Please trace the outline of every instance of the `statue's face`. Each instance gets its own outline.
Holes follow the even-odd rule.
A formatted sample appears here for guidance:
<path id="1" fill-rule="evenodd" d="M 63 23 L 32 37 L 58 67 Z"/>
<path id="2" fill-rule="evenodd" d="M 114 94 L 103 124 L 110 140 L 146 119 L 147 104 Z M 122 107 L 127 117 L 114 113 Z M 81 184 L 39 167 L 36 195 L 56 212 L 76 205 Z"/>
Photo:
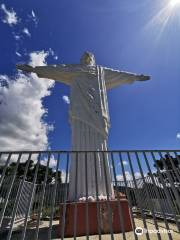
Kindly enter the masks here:
<path id="1" fill-rule="evenodd" d="M 81 64 L 88 65 L 92 65 L 90 66 L 95 65 L 95 58 L 93 54 L 89 52 L 85 52 L 82 56 L 80 62 Z"/>

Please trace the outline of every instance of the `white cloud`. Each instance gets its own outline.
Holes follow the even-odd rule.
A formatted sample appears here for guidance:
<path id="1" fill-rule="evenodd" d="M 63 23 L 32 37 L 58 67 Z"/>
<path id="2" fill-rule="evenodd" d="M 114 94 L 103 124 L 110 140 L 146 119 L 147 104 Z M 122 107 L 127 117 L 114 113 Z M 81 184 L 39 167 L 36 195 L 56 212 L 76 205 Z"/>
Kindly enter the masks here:
<path id="1" fill-rule="evenodd" d="M 54 59 L 57 60 L 58 58 L 58 56 L 57 56 L 52 48 L 49 48 L 49 52 L 51 55 L 51 57 L 52 55 Z"/>
<path id="2" fill-rule="evenodd" d="M 49 132 L 54 131 L 54 125 L 53 124 L 49 124 L 47 127 Z"/>
<path id="3" fill-rule="evenodd" d="M 136 179 L 141 178 L 142 177 L 140 173 L 141 172 L 135 172 L 134 174 Z M 145 174 L 144 175 L 145 177 Z"/>
<path id="4" fill-rule="evenodd" d="M 68 96 L 67 95 L 63 95 L 62 97 L 63 101 L 67 104 L 70 104 L 70 100 Z"/>
<path id="5" fill-rule="evenodd" d="M 27 75 L 24 74 L 19 71 L 14 77 L 10 77 L 6 75 L 0 76 L 0 82 L 2 86 L 0 89 L 0 151 L 17 150 L 42 150 L 47 149 L 48 145 L 48 137 L 49 127 L 52 131 L 52 126 L 47 124 L 43 119 L 44 115 L 47 114 L 47 111 L 42 104 L 42 99 L 47 96 L 51 94 L 50 88 L 54 87 L 54 81 L 46 79 L 38 78 L 34 73 Z M 38 52 L 32 52 L 30 55 L 30 59 L 29 63 L 31 66 L 46 65 L 45 60 L 49 53 L 47 52 L 42 51 Z"/>
<path id="6" fill-rule="evenodd" d="M 17 51 L 15 52 L 18 57 L 19 57 L 23 56 L 18 52 Z"/>
<path id="7" fill-rule="evenodd" d="M 23 33 L 27 35 L 29 37 L 31 37 L 31 33 L 29 32 L 28 28 L 24 28 L 23 31 Z"/>
<path id="8" fill-rule="evenodd" d="M 129 171 L 125 171 L 126 180 L 128 181 L 133 180 L 133 178 L 130 172 Z M 125 181 L 125 180 L 122 174 L 120 174 L 115 177 L 117 177 L 117 181 Z M 141 178 L 141 174 L 139 172 L 136 172 L 134 173 L 135 179 Z"/>
<path id="9" fill-rule="evenodd" d="M 35 18 L 36 17 L 34 11 L 32 9 L 32 17 Z"/>
<path id="10" fill-rule="evenodd" d="M 38 23 L 38 19 L 34 11 L 35 10 L 32 10 L 31 15 L 30 17 L 35 24 L 36 27 Z"/>
<path id="11" fill-rule="evenodd" d="M 30 53 L 30 57 L 31 61 L 29 63 L 32 67 L 39 66 L 43 66 L 47 65 L 45 61 L 45 60 L 49 54 L 49 51 L 37 51 L 39 52 L 34 52 Z"/>
<path id="12" fill-rule="evenodd" d="M 122 160 L 124 161 L 122 161 L 124 166 L 127 165 L 128 165 L 128 161 Z M 121 166 L 121 163 L 120 162 L 116 165 Z"/>
<path id="13" fill-rule="evenodd" d="M 176 136 L 177 139 L 180 139 L 180 132 L 178 132 Z"/>
<path id="14" fill-rule="evenodd" d="M 62 170 L 61 171 L 61 177 L 62 183 L 65 183 L 66 181 L 66 171 Z M 69 182 L 69 173 L 67 173 L 67 182 Z"/>
<path id="15" fill-rule="evenodd" d="M 5 15 L 3 20 L 2 21 L 10 26 L 16 25 L 18 22 L 18 18 L 15 11 L 13 9 L 9 10 L 6 8 L 5 4 L 1 4 L 1 9 L 4 13 Z"/>
<path id="16" fill-rule="evenodd" d="M 57 163 L 57 159 L 55 159 L 54 155 L 51 155 L 49 165 L 50 168 L 56 168 Z M 47 157 L 42 160 L 40 162 L 42 165 L 47 166 L 48 157 L 47 159 Z"/>
<path id="17" fill-rule="evenodd" d="M 21 37 L 20 36 L 15 34 L 14 36 L 15 40 L 20 40 Z"/>
<path id="18" fill-rule="evenodd" d="M 127 171 L 125 171 L 126 180 L 132 180 L 132 175 Z M 117 177 L 117 181 L 125 181 L 122 174 L 120 174 L 115 177 Z"/>
<path id="19" fill-rule="evenodd" d="M 127 161 L 123 161 L 123 165 L 128 165 L 128 162 Z"/>
<path id="20" fill-rule="evenodd" d="M 53 57 L 54 55 L 55 54 L 53 49 L 51 48 L 49 48 L 49 52 Z"/>

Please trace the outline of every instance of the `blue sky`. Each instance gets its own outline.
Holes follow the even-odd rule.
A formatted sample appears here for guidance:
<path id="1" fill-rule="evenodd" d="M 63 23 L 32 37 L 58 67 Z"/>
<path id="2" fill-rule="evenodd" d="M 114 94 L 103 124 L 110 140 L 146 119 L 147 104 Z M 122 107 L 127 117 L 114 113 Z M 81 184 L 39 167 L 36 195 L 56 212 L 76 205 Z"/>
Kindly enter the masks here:
<path id="1" fill-rule="evenodd" d="M 108 95 L 111 123 L 109 139 L 109 149 L 179 149 L 180 140 L 177 136 L 180 131 L 180 69 L 179 65 L 180 47 L 180 5 L 170 5 L 170 0 L 143 0 L 87 1 L 71 0 L 37 1 L 33 0 L 29 1 L 18 0 L 14 1 L 1 1 L 0 20 L 1 39 L 0 50 L 0 75 L 11 77 L 10 82 L 17 75 L 15 64 L 19 62 L 28 63 L 31 52 L 43 51 L 50 53 L 46 58 L 47 64 L 68 63 L 78 63 L 81 55 L 86 50 L 91 51 L 95 54 L 97 64 L 117 69 L 151 76 L 151 80 L 146 82 L 137 82 L 132 85 L 126 85 L 109 91 Z M 51 149 L 70 149 L 71 141 L 70 126 L 68 122 L 68 104 L 63 100 L 63 96 L 69 96 L 69 88 L 57 82 L 53 88 L 51 84 L 51 92 L 48 97 L 46 93 L 42 99 L 42 108 L 48 110 L 45 117 L 42 113 L 43 124 L 54 124 L 54 131 L 49 132 L 47 140 Z M 15 11 L 18 22 L 12 24 L 4 21 L 6 14 L 3 5 L 10 11 Z M 15 138 L 23 136 L 19 134 L 14 134 Z M 20 39 L 16 40 L 14 36 L 20 36 Z M 25 111 L 22 107 L 20 112 Z M 28 32 L 23 30 L 28 28 Z M 8 103 L 13 100 L 8 99 Z"/>

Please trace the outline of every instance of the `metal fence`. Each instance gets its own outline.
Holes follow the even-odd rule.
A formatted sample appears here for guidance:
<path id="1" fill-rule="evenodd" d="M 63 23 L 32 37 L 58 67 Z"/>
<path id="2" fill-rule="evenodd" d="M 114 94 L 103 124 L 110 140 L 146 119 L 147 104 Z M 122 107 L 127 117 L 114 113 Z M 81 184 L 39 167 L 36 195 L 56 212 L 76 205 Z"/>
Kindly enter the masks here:
<path id="1" fill-rule="evenodd" d="M 97 223 L 97 231 L 92 239 L 107 239 L 107 237 L 114 239 L 176 239 L 180 238 L 179 232 L 180 230 L 180 150 L 168 151 L 144 151 L 137 150 L 133 151 L 125 151 L 87 152 L 55 151 L 27 152 L 0 152 L 0 239 L 16 239 L 21 240 L 28 239 L 62 239 L 66 238 L 67 226 L 71 222 L 72 236 L 68 236 L 75 239 L 79 236 L 80 218 L 84 219 L 85 232 L 82 238 L 91 239 L 92 217 L 92 201 L 94 202 L 95 210 L 94 222 Z M 87 161 L 89 156 L 94 159 L 94 165 L 91 167 L 95 170 L 96 190 L 96 199 L 93 200 L 88 197 L 88 189 L 86 189 L 86 197 L 80 205 L 84 204 L 84 208 L 79 206 L 79 200 L 73 202 L 73 210 L 69 213 L 71 207 L 68 200 L 69 172 L 71 161 L 77 161 L 77 166 L 81 167 L 78 163 L 81 154 L 84 154 L 84 171 L 87 177 Z M 105 155 L 108 160 L 108 164 L 111 174 L 111 179 L 115 194 L 115 200 L 116 208 L 114 208 L 107 188 L 107 198 L 103 200 L 99 199 L 97 177 L 96 161 L 99 154 Z M 126 232 L 126 217 L 123 212 L 125 208 L 123 205 L 126 199 L 132 228 Z M 161 160 L 162 164 L 160 167 L 157 163 L 157 160 Z M 75 189 L 79 182 L 75 181 Z M 86 176 L 86 187 L 88 179 Z M 116 214 L 119 219 L 115 219 Z M 115 228 L 119 223 L 119 228 Z"/>

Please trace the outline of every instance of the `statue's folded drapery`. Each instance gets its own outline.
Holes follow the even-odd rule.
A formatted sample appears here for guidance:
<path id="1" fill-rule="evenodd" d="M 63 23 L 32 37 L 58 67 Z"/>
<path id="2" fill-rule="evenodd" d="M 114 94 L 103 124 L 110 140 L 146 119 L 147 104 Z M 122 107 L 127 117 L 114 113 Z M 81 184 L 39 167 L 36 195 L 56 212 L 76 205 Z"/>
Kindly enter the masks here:
<path id="1" fill-rule="evenodd" d="M 75 64 L 44 66 L 39 66 L 34 68 L 26 65 L 19 65 L 18 68 L 24 71 L 36 73 L 40 78 L 49 78 L 61 82 L 70 86 L 70 103 L 69 116 L 72 132 L 72 150 L 77 151 L 107 151 L 107 143 L 110 124 L 107 95 L 107 90 L 128 83 L 132 83 L 137 80 L 141 81 L 148 80 L 148 76 L 133 74 L 99 66 L 96 66 L 94 56 L 90 53 L 85 53 L 81 59 L 81 64 Z M 112 185 L 112 177 L 110 173 L 110 168 L 108 158 L 108 154 L 104 153 L 100 153 L 96 154 L 92 153 L 88 153 L 86 158 L 83 153 L 77 155 L 73 154 L 71 157 L 70 173 L 69 180 L 69 200 L 72 201 L 86 197 L 86 173 L 85 164 L 87 158 L 87 178 L 88 195 L 94 198 L 98 195 L 105 196 L 109 195 L 110 199 L 114 197 L 114 193 Z"/>

